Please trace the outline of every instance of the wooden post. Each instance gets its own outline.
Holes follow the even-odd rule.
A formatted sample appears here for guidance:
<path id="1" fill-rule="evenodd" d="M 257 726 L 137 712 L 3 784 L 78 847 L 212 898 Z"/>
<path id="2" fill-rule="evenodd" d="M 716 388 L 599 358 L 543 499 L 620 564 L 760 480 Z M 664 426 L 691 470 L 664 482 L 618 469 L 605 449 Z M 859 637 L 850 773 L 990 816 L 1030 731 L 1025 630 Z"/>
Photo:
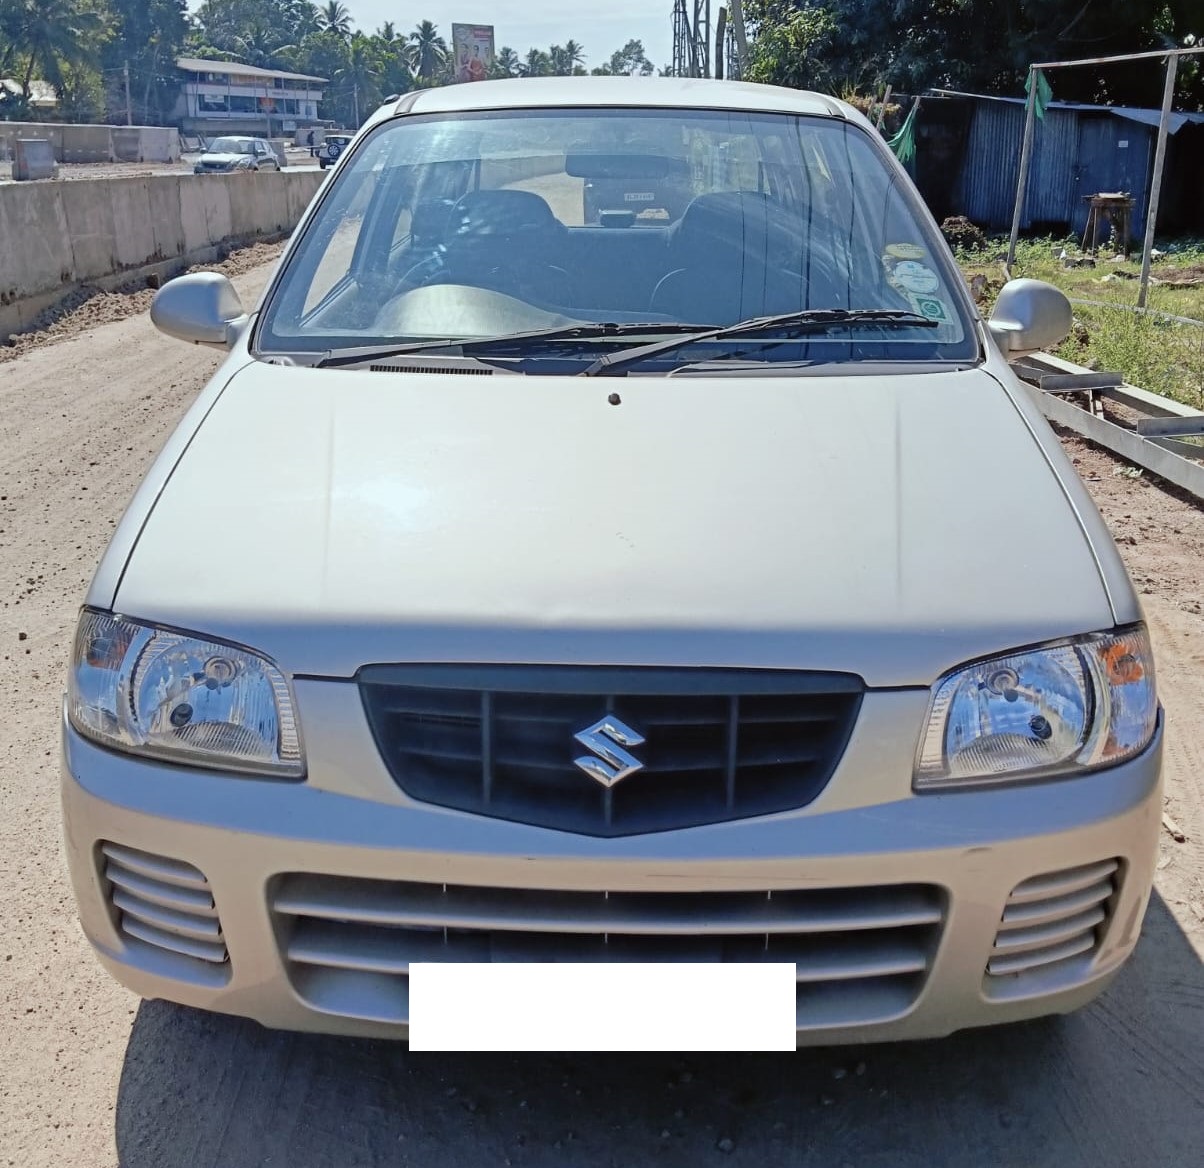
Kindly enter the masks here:
<path id="1" fill-rule="evenodd" d="M 876 124 L 876 129 L 881 132 L 886 112 L 886 108 L 890 101 L 892 93 L 892 86 L 888 83 L 879 111 Z"/>
<path id="2" fill-rule="evenodd" d="M 1151 189 L 1144 238 L 1142 265 L 1138 301 L 1138 307 L 1145 307 L 1147 298 L 1153 247 L 1163 174 L 1169 122 L 1176 78 L 1178 55 L 1170 55 L 1167 59 L 1165 85 L 1157 141 Z"/>
<path id="3" fill-rule="evenodd" d="M 1037 91 L 1041 76 L 1040 71 L 1035 68 L 1030 68 L 1028 99 L 1026 105 L 1026 116 L 1012 226 L 1006 264 L 1009 279 L 1012 278 L 1012 266 L 1014 262 L 1023 209 L 1031 166 L 1032 149 L 1035 127 L 1035 111 Z"/>

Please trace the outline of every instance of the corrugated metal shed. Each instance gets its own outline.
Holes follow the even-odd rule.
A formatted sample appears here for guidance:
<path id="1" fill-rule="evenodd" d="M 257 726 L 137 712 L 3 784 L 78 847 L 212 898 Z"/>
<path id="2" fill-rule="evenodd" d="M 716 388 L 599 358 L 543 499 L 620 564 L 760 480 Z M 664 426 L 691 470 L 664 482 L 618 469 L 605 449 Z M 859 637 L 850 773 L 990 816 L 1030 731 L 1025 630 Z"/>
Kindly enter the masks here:
<path id="1" fill-rule="evenodd" d="M 1082 233 L 1087 219 L 1087 196 L 1103 192 L 1126 191 L 1136 200 L 1130 229 L 1136 238 L 1143 234 L 1154 139 L 1160 111 L 1052 102 L 1037 124 L 1032 168 L 1021 226 Z M 921 127 L 926 110 L 935 118 L 942 102 L 973 103 L 953 190 L 953 200 L 960 213 L 988 229 L 1005 230 L 1011 223 L 1025 117 L 1024 100 L 941 90 L 920 102 Z M 1170 132 L 1204 125 L 1204 114 L 1173 113 Z M 1173 157 L 1166 178 L 1174 182 Z"/>

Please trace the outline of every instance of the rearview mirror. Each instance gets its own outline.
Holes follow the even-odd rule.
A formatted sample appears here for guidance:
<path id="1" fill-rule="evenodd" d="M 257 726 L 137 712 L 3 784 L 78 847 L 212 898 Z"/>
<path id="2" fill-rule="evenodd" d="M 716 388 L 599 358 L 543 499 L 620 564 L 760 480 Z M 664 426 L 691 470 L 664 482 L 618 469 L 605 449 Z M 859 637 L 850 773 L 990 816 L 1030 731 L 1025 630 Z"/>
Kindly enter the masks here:
<path id="1" fill-rule="evenodd" d="M 164 334 L 189 342 L 222 347 L 232 345 L 247 317 L 238 294 L 226 276 L 211 272 L 199 272 L 181 276 L 168 282 L 156 293 L 151 306 L 151 322 Z"/>
<path id="2" fill-rule="evenodd" d="M 1011 360 L 1057 345 L 1069 335 L 1073 321 L 1073 310 L 1067 297 L 1053 285 L 1033 279 L 1015 279 L 1005 285 L 998 296 L 988 327 L 1003 354 Z"/>

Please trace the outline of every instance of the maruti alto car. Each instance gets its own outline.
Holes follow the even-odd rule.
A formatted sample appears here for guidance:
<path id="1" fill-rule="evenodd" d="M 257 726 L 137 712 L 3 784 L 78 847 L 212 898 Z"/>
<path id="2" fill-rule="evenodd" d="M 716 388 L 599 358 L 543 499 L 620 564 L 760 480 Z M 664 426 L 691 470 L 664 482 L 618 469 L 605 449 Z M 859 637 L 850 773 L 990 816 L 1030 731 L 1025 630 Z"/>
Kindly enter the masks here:
<path id="1" fill-rule="evenodd" d="M 984 323 L 908 177 L 861 115 L 830 97 L 736 83 L 572 78 L 488 83 L 414 92 L 379 111 L 355 139 L 303 218 L 258 306 L 248 313 L 222 275 L 184 275 L 158 291 L 152 318 L 167 334 L 230 351 L 146 476 L 105 553 L 80 616 L 65 695 L 63 793 L 67 851 L 84 930 L 107 969 L 139 994 L 250 1017 L 272 1027 L 407 1037 L 409 968 L 416 962 L 782 962 L 795 964 L 798 1044 L 910 1038 L 1075 1009 L 1106 987 L 1136 945 L 1151 885 L 1160 810 L 1161 718 L 1143 613 L 1104 524 L 1008 357 L 1057 342 L 1071 323 L 1067 301 L 1047 284 L 1012 282 Z M 583 184 L 622 178 L 625 142 L 639 143 L 631 169 L 646 177 L 652 141 L 671 172 L 690 159 L 691 200 L 672 223 L 612 226 L 583 223 Z"/>

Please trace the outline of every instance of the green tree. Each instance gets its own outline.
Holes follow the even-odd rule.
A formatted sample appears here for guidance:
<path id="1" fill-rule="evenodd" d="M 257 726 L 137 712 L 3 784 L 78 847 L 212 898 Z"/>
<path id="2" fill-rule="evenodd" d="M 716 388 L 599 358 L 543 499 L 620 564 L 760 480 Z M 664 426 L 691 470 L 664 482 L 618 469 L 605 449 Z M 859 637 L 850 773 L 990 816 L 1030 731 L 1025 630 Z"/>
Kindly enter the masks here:
<path id="1" fill-rule="evenodd" d="M 321 5 L 318 11 L 318 23 L 323 30 L 333 33 L 348 41 L 352 34 L 352 19 L 346 6 L 338 0 L 328 0 L 325 4 Z"/>
<path id="2" fill-rule="evenodd" d="M 23 56 L 22 91 L 27 105 L 35 72 L 61 92 L 67 87 L 69 70 L 96 69 L 106 31 L 106 22 L 100 11 L 82 0 L 19 0 L 5 19 L 5 26 L 11 30 L 13 54 Z"/>
<path id="3" fill-rule="evenodd" d="M 593 75 L 618 76 L 651 76 L 655 71 L 655 67 L 648 58 L 641 40 L 630 40 L 620 49 L 615 51 L 608 62 L 592 70 Z"/>
<path id="4" fill-rule="evenodd" d="M 127 64 L 129 69 L 133 119 L 144 124 L 162 123 L 171 117 L 179 90 L 174 68 L 175 60 L 183 51 L 188 30 L 188 18 L 185 0 L 108 0 L 111 34 L 103 49 L 102 62 L 106 74 L 114 83 Z M 117 107 L 112 102 L 108 116 L 124 120 L 124 92 Z"/>
<path id="5" fill-rule="evenodd" d="M 428 20 L 423 20 L 409 36 L 407 50 L 407 61 L 414 74 L 425 85 L 431 85 L 438 75 L 445 69 L 449 59 L 449 51 L 446 41 L 440 36 L 436 25 Z"/>
<path id="6" fill-rule="evenodd" d="M 522 64 L 521 60 L 511 47 L 504 46 L 496 53 L 490 75 L 492 79 L 501 79 L 519 76 Z"/>
<path id="7" fill-rule="evenodd" d="M 817 86 L 833 92 L 879 88 L 886 84 L 913 94 L 931 85 L 1020 95 L 1029 64 L 1038 60 L 1067 60 L 1173 47 L 1204 30 L 1204 10 L 1198 0 L 1050 0 L 1037 5 L 1028 0 L 765 0 L 746 0 L 746 14 L 752 34 L 751 73 L 759 80 L 788 85 Z M 1055 75 L 1057 96 L 1076 100 L 1156 105 L 1161 91 L 1161 70 L 1145 61 L 1093 69 L 1066 70 Z M 1198 70 L 1188 67 L 1179 97 L 1197 105 L 1200 100 Z"/>
<path id="8" fill-rule="evenodd" d="M 529 49 L 520 67 L 520 74 L 524 77 L 535 77 L 552 75 L 552 62 L 547 52 L 534 47 Z"/>

